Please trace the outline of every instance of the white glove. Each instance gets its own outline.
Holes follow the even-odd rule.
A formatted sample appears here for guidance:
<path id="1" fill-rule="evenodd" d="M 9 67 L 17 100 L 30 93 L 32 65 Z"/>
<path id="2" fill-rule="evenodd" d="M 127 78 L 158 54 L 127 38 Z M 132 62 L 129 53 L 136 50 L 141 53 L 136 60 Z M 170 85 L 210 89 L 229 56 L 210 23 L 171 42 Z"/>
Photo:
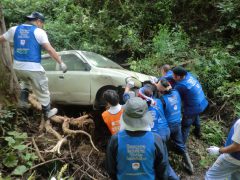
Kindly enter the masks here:
<path id="1" fill-rule="evenodd" d="M 221 148 L 214 146 L 209 146 L 211 147 L 207 148 L 207 152 L 211 155 L 219 155 L 220 154 L 219 149 Z"/>
<path id="2" fill-rule="evenodd" d="M 153 85 L 154 84 L 158 82 L 158 78 L 156 77 L 151 77 L 150 81 Z"/>
<path id="3" fill-rule="evenodd" d="M 64 73 L 68 72 L 67 71 L 67 67 L 65 63 L 63 62 L 61 63 L 60 64 L 60 68 L 63 72 Z"/>
<path id="4" fill-rule="evenodd" d="M 129 88 L 133 88 L 135 85 L 134 81 L 129 81 L 128 80 L 127 85 Z"/>

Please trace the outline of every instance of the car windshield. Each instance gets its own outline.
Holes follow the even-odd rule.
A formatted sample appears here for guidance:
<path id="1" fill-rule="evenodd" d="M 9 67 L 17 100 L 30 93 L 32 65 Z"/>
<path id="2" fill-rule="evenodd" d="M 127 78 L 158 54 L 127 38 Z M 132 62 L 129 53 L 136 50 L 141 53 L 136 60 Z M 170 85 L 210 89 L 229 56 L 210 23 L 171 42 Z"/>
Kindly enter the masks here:
<path id="1" fill-rule="evenodd" d="M 85 56 L 89 63 L 97 67 L 102 68 L 107 68 L 120 69 L 124 69 L 121 66 L 109 59 L 101 55 L 91 52 L 82 51 L 82 54 Z"/>

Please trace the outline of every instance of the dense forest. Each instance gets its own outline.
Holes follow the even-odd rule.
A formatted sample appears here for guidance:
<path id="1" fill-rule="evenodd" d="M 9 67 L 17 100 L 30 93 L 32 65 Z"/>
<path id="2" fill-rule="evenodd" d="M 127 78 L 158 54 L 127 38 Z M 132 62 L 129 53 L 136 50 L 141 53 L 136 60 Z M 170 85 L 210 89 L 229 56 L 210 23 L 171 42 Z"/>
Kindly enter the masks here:
<path id="1" fill-rule="evenodd" d="M 239 0 L 164 0 L 158 1 L 152 0 L 58 0 L 1 0 L 0 5 L 2 6 L 3 14 L 7 28 L 25 21 L 24 16 L 34 11 L 38 11 L 44 14 L 46 18 L 45 28 L 51 43 L 58 51 L 76 49 L 91 51 L 105 55 L 117 63 L 126 65 L 131 70 L 155 76 L 160 76 L 160 66 L 167 63 L 173 66 L 182 65 L 197 76 L 202 85 L 210 104 L 208 109 L 203 118 L 207 120 L 203 124 L 203 143 L 210 145 L 214 144 L 220 146 L 225 138 L 224 132 L 235 118 L 240 115 L 240 26 L 240 5 Z M 14 170 L 17 165 L 15 149 L 21 150 L 21 146 L 14 147 L 10 145 L 5 147 L 12 147 L 12 151 L 1 146 L 0 159 L 4 162 L 0 164 L 0 171 L 6 176 L 8 171 L 1 171 L 6 164 Z M 12 104 L 7 102 L 8 106 L 1 115 L 0 124 L 2 136 L 11 128 L 7 121 L 14 116 Z M 4 81 L 4 76 L 1 71 L 0 91 L 10 100 L 11 94 L 5 90 L 9 88 L 8 82 Z M 26 167 L 31 167 L 36 159 L 35 155 L 28 152 L 25 156 Z M 199 162 L 203 169 L 211 165 L 213 159 L 201 157 Z M 68 167 L 63 166 L 61 170 L 59 169 L 53 172 L 61 177 Z M 23 175 L 24 170 L 20 168 L 17 173 L 13 171 L 12 175 Z M 9 159 L 2 159 L 4 153 L 9 153 Z M 12 134 L 8 137 L 25 136 L 22 134 Z M 8 144 L 14 144 L 8 139 Z M 0 102 L 5 100 L 1 97 Z M 170 159 L 175 162 L 174 158 Z"/>

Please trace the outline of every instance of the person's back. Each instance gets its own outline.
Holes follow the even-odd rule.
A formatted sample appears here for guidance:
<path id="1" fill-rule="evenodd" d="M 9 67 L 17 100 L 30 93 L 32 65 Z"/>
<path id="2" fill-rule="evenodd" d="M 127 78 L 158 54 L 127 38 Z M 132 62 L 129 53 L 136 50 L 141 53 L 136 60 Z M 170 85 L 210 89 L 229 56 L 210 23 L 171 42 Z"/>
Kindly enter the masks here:
<path id="1" fill-rule="evenodd" d="M 175 84 L 174 88 L 179 91 L 180 94 L 183 102 L 184 112 L 185 116 L 186 115 L 198 114 L 204 111 L 208 104 L 208 102 L 202 89 L 202 87 L 198 80 L 190 73 L 187 73 L 185 78 L 180 81 L 177 81 Z"/>
<path id="2" fill-rule="evenodd" d="M 155 99 L 156 105 L 152 106 L 149 106 L 148 109 L 151 113 L 153 118 L 153 124 L 151 130 L 151 131 L 156 133 L 160 135 L 160 136 L 165 142 L 169 139 L 170 133 L 170 132 L 167 120 L 164 114 L 163 106 L 161 100 L 157 99 Z"/>
<path id="3" fill-rule="evenodd" d="M 120 118 L 123 112 L 122 106 L 119 103 L 119 97 L 116 91 L 112 90 L 108 90 L 104 92 L 103 97 L 109 107 L 110 108 L 102 113 L 102 117 L 104 121 L 112 135 L 117 133 L 119 131 L 120 127 Z"/>
<path id="4" fill-rule="evenodd" d="M 37 28 L 36 26 L 29 24 L 23 24 L 18 26 L 17 26 L 15 31 L 14 38 L 14 58 L 16 61 L 29 62 L 33 62 L 40 63 L 41 61 L 41 46 L 37 41 L 35 37 L 34 33 Z"/>
<path id="5" fill-rule="evenodd" d="M 181 122 L 181 98 L 178 92 L 177 91 L 172 89 L 173 90 L 171 90 L 164 94 L 159 98 L 162 98 L 164 100 L 165 104 L 164 110 L 165 114 L 165 116 L 169 125 L 180 124 Z"/>
<path id="6" fill-rule="evenodd" d="M 118 145 L 117 162 L 118 176 L 117 174 L 118 179 L 129 180 L 127 179 L 132 179 L 133 177 L 138 178 L 144 180 L 153 180 L 155 179 L 154 162 L 155 153 L 156 149 L 154 144 L 155 142 L 154 138 L 155 138 L 153 133 L 149 131 L 141 134 L 138 135 L 140 136 L 131 136 L 129 132 L 129 134 L 124 130 L 125 131 L 120 131 L 118 134 Z"/>
<path id="7" fill-rule="evenodd" d="M 111 179 L 127 180 L 136 179 L 146 180 L 163 179 L 167 179 L 168 174 L 167 170 L 169 165 L 168 161 L 166 148 L 160 137 L 156 134 L 150 131 L 151 130 L 150 126 L 152 119 L 151 115 L 148 111 L 147 105 L 145 101 L 138 97 L 129 98 L 124 107 L 124 111 L 122 117 L 122 121 L 126 130 L 120 131 L 116 134 L 112 136 L 107 150 L 107 169 Z"/>
<path id="8" fill-rule="evenodd" d="M 109 130 L 112 135 L 117 133 L 120 129 L 120 118 L 122 114 L 123 110 L 121 109 L 120 111 L 115 114 L 112 114 L 111 111 L 107 110 L 102 113 L 102 117 Z"/>

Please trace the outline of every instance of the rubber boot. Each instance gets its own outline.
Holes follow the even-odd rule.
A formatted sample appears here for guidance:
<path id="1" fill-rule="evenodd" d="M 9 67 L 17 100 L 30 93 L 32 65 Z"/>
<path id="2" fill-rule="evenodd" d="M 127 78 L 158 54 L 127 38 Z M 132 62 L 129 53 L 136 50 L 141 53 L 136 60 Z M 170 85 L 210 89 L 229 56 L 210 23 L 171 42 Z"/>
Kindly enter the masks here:
<path id="1" fill-rule="evenodd" d="M 43 106 L 42 104 L 42 111 L 44 115 L 45 120 L 46 119 L 50 118 L 55 115 L 57 114 L 58 110 L 59 109 L 55 108 L 51 109 L 51 105 L 49 103 L 47 106 Z"/>
<path id="2" fill-rule="evenodd" d="M 186 166 L 185 166 L 189 173 L 192 175 L 194 172 L 193 164 L 192 163 L 189 155 L 186 151 L 183 155 L 183 159 Z"/>
<path id="3" fill-rule="evenodd" d="M 26 89 L 22 89 L 20 93 L 20 98 L 19 99 L 18 106 L 19 108 L 28 109 L 30 108 L 30 104 L 28 102 L 29 90 L 25 88 Z"/>

